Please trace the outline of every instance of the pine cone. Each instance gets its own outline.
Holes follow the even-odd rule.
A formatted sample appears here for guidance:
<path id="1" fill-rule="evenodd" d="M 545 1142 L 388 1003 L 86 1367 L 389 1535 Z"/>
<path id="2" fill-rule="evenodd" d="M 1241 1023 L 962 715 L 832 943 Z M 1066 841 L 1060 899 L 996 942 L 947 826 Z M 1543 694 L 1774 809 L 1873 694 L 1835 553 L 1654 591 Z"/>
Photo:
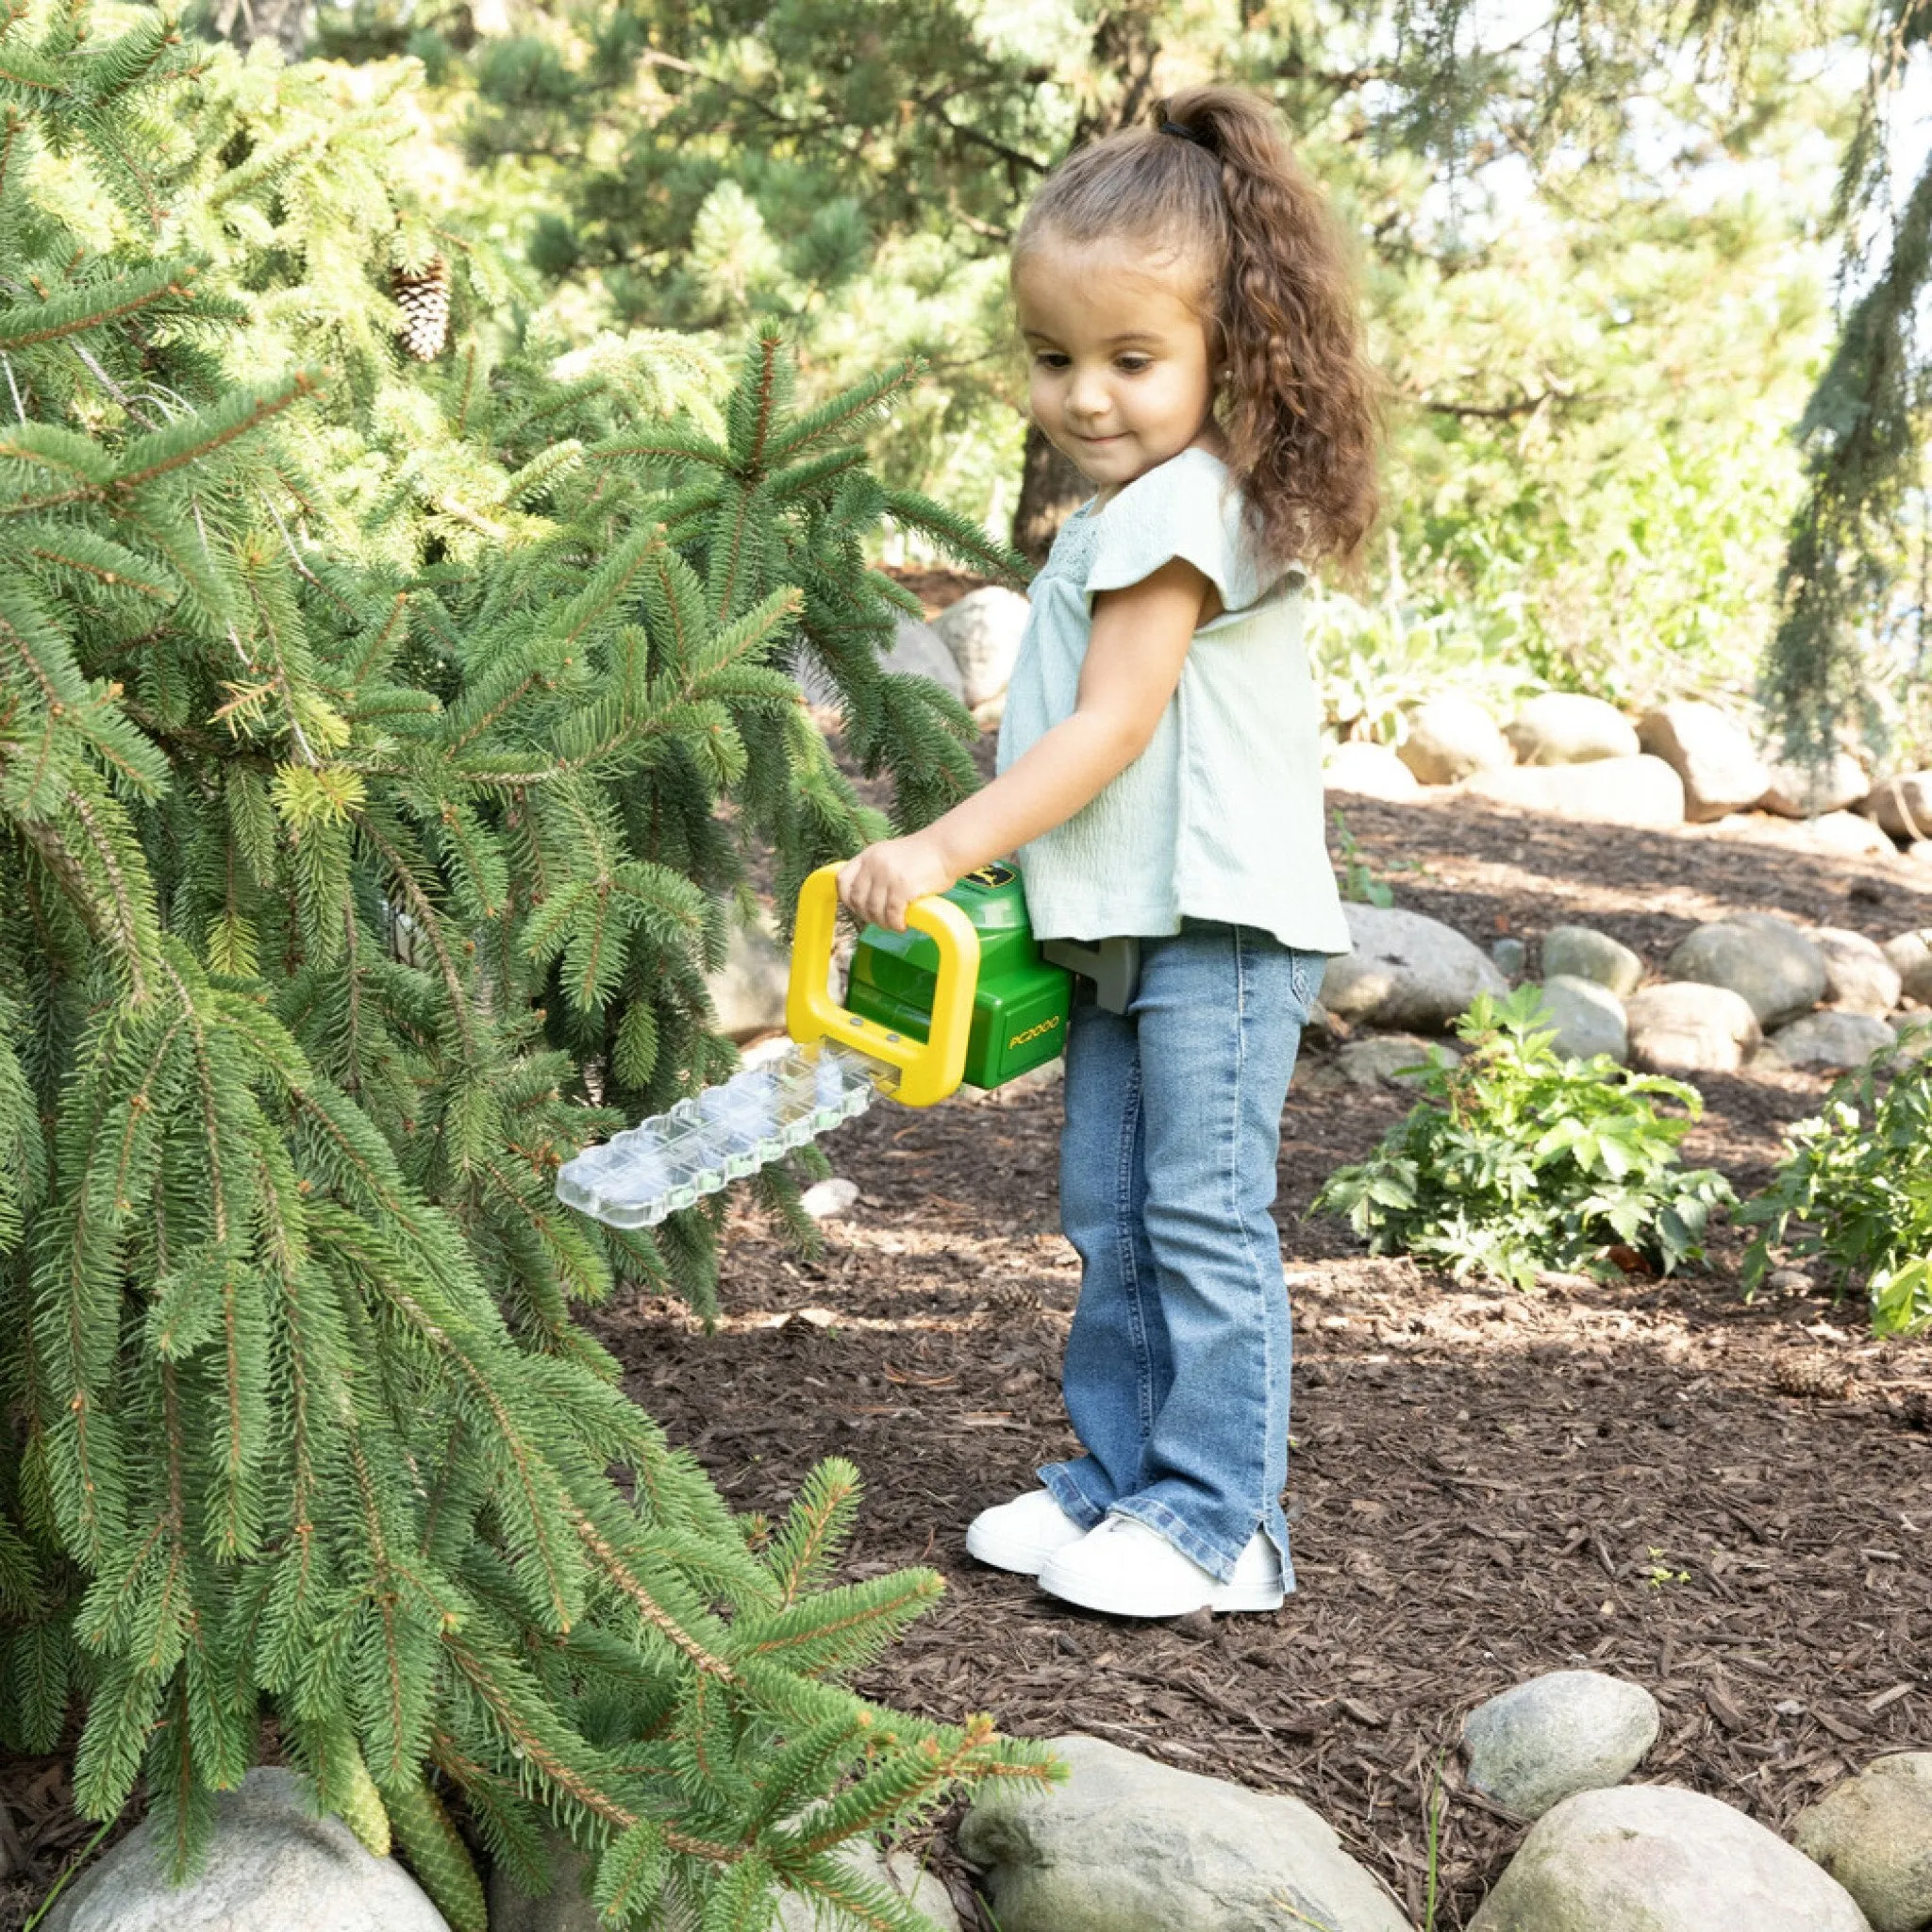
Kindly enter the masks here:
<path id="1" fill-rule="evenodd" d="M 391 273 L 392 292 L 402 311 L 403 321 L 399 331 L 405 351 L 413 358 L 425 361 L 436 359 L 447 345 L 450 310 L 450 286 L 448 265 L 442 257 L 432 257 L 419 274 L 397 266 Z"/>
<path id="2" fill-rule="evenodd" d="M 1843 1367 L 1827 1356 L 1783 1357 L 1774 1364 L 1772 1375 L 1773 1386 L 1778 1393 L 1790 1396 L 1826 1400 L 1849 1400 L 1854 1392 L 1854 1378 Z"/>

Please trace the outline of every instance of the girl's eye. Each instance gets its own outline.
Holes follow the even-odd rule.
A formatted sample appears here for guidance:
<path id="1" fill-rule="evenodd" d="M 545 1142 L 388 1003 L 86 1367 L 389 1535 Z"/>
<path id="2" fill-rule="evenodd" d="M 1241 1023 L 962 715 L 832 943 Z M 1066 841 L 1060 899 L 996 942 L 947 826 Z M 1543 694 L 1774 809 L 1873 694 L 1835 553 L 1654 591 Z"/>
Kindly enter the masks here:
<path id="1" fill-rule="evenodd" d="M 1064 354 L 1058 352 L 1041 351 L 1036 354 L 1035 360 L 1041 366 L 1051 369 L 1059 369 L 1067 366 L 1068 358 Z"/>
<path id="2" fill-rule="evenodd" d="M 1117 366 L 1125 373 L 1136 374 L 1150 366 L 1152 358 L 1144 356 L 1125 356 L 1117 358 Z"/>

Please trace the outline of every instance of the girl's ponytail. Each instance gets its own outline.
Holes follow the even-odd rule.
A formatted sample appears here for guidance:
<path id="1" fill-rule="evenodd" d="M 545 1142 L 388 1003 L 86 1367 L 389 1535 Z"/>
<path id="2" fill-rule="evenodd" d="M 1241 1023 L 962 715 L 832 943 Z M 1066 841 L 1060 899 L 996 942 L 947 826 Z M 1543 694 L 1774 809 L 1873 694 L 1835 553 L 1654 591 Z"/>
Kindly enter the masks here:
<path id="1" fill-rule="evenodd" d="M 1182 258 L 1203 258 L 1207 285 L 1198 294 L 1225 385 L 1219 409 L 1231 472 L 1246 496 L 1256 549 L 1267 566 L 1334 558 L 1346 569 L 1356 565 L 1377 512 L 1378 385 L 1364 354 L 1348 244 L 1322 192 L 1297 164 L 1271 109 L 1255 95 L 1224 86 L 1186 90 L 1156 105 L 1151 125 L 1116 134 L 1074 155 L 1042 185 L 1015 237 L 1016 258 L 1051 233 L 1080 243 L 1120 234 L 1162 242 Z"/>
<path id="2" fill-rule="evenodd" d="M 1228 386 L 1222 424 L 1229 447 L 1229 466 L 1256 509 L 1257 545 L 1271 559 L 1333 558 L 1348 569 L 1356 564 L 1377 514 L 1378 384 L 1365 354 L 1348 244 L 1321 191 L 1295 160 L 1272 111 L 1254 95 L 1227 87 L 1201 87 L 1177 93 L 1156 106 L 1156 123 L 1178 145 L 1196 145 L 1217 164 L 1227 214 L 1225 255 L 1216 317 Z"/>

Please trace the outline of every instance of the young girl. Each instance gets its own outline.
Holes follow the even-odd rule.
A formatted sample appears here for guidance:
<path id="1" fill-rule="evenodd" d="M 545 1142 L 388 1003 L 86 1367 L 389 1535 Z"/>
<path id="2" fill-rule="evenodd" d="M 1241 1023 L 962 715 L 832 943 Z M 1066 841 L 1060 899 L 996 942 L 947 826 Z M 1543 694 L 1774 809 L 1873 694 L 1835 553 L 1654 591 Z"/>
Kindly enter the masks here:
<path id="1" fill-rule="evenodd" d="M 1300 1034 L 1328 956 L 1350 948 L 1325 847 L 1317 712 L 1302 644 L 1301 586 L 1307 564 L 1357 554 L 1375 513 L 1374 401 L 1341 241 L 1264 105 L 1241 92 L 1203 87 L 1161 103 L 1156 123 L 1081 150 L 1047 180 L 1019 228 L 1011 269 L 1019 324 L 1030 354 L 1033 419 L 1096 489 L 1063 529 L 1033 588 L 1033 609 L 1008 697 L 995 781 L 921 832 L 874 844 L 843 869 L 840 892 L 858 917 L 903 930 L 908 904 L 1018 848 L 1038 938 L 1140 938 L 1141 974 L 1125 1014 L 1076 1002 L 1068 1044 L 1060 1184 L 1063 1224 L 1084 1265 L 1062 1390 L 1084 1455 L 1041 1470 L 1042 1488 L 980 1513 L 967 1532 L 968 1552 L 1078 1606 L 1128 1616 L 1277 1608 L 1291 1582 L 1284 1512 L 1291 1334 L 1273 1202 L 1282 1108 Z"/>

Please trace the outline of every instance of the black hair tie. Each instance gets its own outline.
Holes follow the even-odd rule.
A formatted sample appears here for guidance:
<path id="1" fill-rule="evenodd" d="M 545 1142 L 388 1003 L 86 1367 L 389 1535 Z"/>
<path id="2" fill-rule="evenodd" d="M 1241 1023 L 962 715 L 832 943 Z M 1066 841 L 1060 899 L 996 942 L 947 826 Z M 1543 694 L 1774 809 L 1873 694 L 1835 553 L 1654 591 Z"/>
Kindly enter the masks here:
<path id="1" fill-rule="evenodd" d="M 1191 126 L 1170 120 L 1163 120 L 1159 126 L 1160 133 L 1176 137 L 1206 149 L 1208 144 L 1203 134 Z"/>

